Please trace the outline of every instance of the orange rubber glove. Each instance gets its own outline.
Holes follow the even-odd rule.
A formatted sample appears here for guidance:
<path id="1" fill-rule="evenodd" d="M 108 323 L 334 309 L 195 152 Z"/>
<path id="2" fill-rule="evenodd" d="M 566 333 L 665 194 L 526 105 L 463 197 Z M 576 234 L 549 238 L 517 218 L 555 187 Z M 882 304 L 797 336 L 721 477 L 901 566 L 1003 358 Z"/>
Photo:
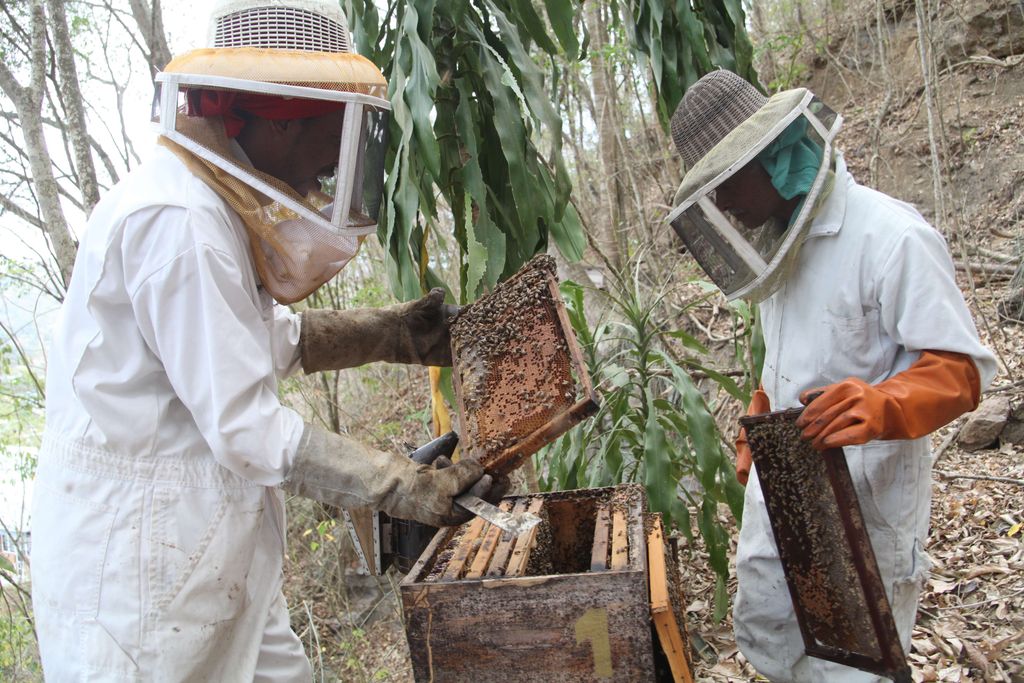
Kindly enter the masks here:
<path id="1" fill-rule="evenodd" d="M 874 386 L 855 378 L 849 378 L 836 384 L 803 392 L 799 399 L 807 406 L 795 424 L 803 430 L 802 435 L 817 450 L 863 444 L 876 439 L 891 440 L 919 438 L 932 432 L 964 413 L 976 409 L 980 396 L 980 378 L 973 360 L 967 355 L 952 352 L 925 350 L 916 362 L 906 370 Z M 811 397 L 820 391 L 820 397 Z"/>
<path id="2" fill-rule="evenodd" d="M 747 439 L 746 429 L 741 427 L 739 434 L 735 442 L 737 456 L 736 467 L 736 473 L 737 479 L 741 484 L 746 485 L 749 477 L 749 473 L 752 465 L 752 456 Z M 746 415 L 762 414 L 770 411 L 770 401 L 763 389 L 759 387 L 753 394 Z"/>

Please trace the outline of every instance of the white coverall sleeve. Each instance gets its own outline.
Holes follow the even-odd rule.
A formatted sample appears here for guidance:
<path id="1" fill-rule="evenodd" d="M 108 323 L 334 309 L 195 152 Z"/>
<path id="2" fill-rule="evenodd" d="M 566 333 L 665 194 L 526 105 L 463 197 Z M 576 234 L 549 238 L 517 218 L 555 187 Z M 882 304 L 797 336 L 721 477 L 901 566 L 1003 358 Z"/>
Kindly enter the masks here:
<path id="1" fill-rule="evenodd" d="M 938 350 L 964 354 L 971 357 L 979 372 L 981 388 L 986 388 L 997 372 L 997 364 L 991 351 L 982 345 L 968 307 L 956 282 L 953 262 L 941 234 L 926 224 L 912 224 L 898 238 L 881 271 L 878 289 L 882 325 L 889 336 L 909 351 Z"/>
<path id="2" fill-rule="evenodd" d="M 301 367 L 301 356 L 299 346 L 301 319 L 299 315 L 291 311 L 288 306 L 276 304 L 272 307 L 274 316 L 273 325 L 274 355 L 275 374 L 278 379 L 283 379 L 292 375 Z"/>
<path id="3" fill-rule="evenodd" d="M 198 240 L 150 273 L 129 293 L 139 328 L 150 349 L 160 360 L 171 385 L 192 416 L 218 463 L 240 476 L 268 487 L 282 483 L 294 461 L 304 424 L 297 413 L 281 405 L 277 395 L 277 361 L 270 332 L 261 311 L 244 284 L 248 276 L 238 262 L 237 255 Z"/>

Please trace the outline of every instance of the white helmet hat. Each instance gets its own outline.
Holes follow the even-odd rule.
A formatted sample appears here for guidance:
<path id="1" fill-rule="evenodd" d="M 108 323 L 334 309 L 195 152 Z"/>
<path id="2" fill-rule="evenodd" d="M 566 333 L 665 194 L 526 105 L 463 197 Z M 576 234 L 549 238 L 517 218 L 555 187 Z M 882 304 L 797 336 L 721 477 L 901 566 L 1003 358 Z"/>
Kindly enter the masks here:
<path id="1" fill-rule="evenodd" d="M 672 136 L 688 170 L 674 196 L 674 208 L 667 219 L 706 273 L 730 300 L 743 297 L 756 301 L 764 300 L 781 285 L 791 268 L 813 218 L 834 179 L 832 142 L 840 127 L 843 119 L 804 88 L 781 92 L 768 99 L 738 75 L 722 70 L 709 73 L 688 90 L 672 119 Z M 714 201 L 716 188 L 756 158 L 762 163 L 783 198 L 803 197 L 787 225 L 773 218 L 755 230 L 746 229 L 736 218 L 719 210 Z"/>
<path id="2" fill-rule="evenodd" d="M 175 57 L 156 78 L 160 87 L 158 119 L 160 135 L 172 144 L 165 143 L 237 211 L 249 229 L 256 266 L 265 287 L 283 304 L 300 300 L 336 274 L 354 255 L 362 236 L 375 232 L 383 194 L 384 166 L 390 105 L 384 76 L 372 62 L 352 52 L 348 26 L 337 2 L 309 0 L 222 0 L 213 7 L 210 28 L 210 46 Z M 322 189 L 303 197 L 284 182 L 240 160 L 224 127 L 232 116 L 195 115 L 189 95 L 208 93 L 278 97 L 286 107 L 312 111 L 336 111 L 341 120 L 337 165 L 332 176 L 320 178 Z"/>

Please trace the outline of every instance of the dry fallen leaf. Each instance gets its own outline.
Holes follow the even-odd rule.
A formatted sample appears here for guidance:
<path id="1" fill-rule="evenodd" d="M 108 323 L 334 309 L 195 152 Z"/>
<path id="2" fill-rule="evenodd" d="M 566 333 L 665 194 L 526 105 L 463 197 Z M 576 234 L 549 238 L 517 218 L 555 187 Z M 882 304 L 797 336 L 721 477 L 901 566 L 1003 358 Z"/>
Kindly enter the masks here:
<path id="1" fill-rule="evenodd" d="M 965 640 L 963 643 L 964 649 L 970 662 L 981 671 L 985 681 L 988 681 L 990 677 L 990 664 L 987 658 L 979 648 L 970 642 Z"/>
<path id="2" fill-rule="evenodd" d="M 964 576 L 965 581 L 990 574 L 1006 574 L 1011 573 L 1009 569 L 1001 566 L 989 565 L 984 566 L 979 566 L 969 569 Z"/>

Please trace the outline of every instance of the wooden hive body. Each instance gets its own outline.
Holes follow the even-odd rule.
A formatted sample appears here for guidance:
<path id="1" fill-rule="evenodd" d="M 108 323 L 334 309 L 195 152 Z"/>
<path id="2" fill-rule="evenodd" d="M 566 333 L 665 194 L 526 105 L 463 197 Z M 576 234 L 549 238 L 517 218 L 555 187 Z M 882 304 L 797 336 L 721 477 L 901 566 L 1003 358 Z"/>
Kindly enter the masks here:
<path id="1" fill-rule="evenodd" d="M 614 487 L 509 498 L 502 502 L 505 509 L 534 511 L 545 520 L 532 531 L 515 538 L 477 519 L 459 528 L 440 531 L 400 586 L 415 679 L 419 681 L 625 681 L 655 680 L 643 491 L 637 484 Z"/>

